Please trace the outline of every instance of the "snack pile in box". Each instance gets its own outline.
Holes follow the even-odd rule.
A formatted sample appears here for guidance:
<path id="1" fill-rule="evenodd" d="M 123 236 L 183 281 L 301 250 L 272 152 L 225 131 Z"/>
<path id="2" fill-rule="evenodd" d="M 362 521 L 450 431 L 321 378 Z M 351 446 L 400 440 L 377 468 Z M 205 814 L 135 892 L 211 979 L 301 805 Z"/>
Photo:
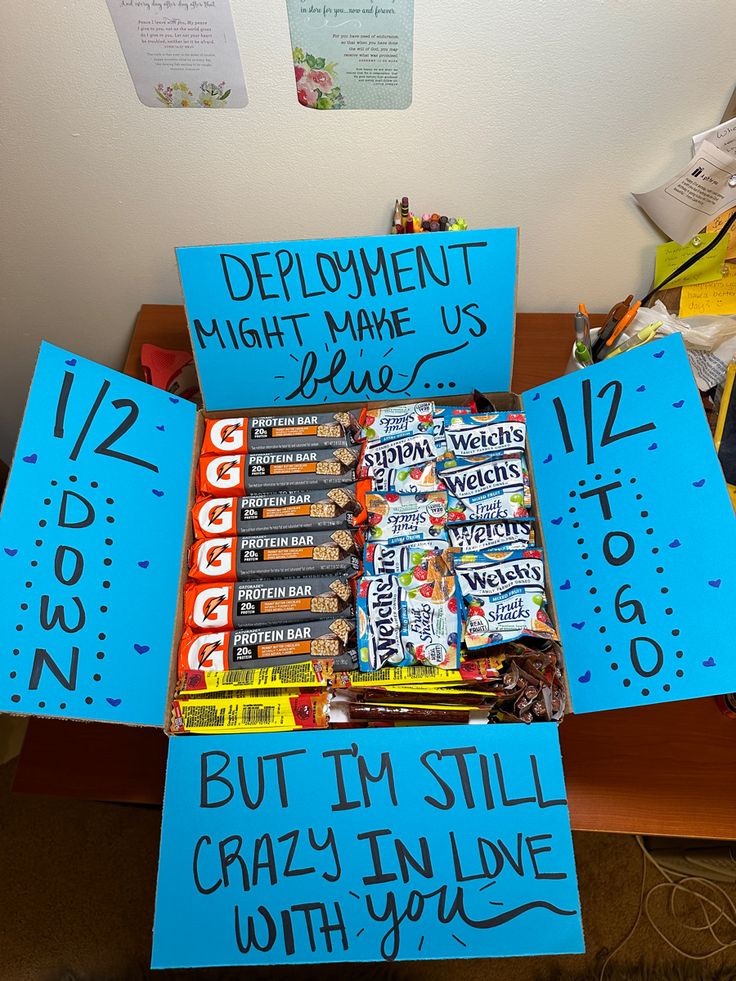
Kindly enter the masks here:
<path id="1" fill-rule="evenodd" d="M 404 722 L 453 723 L 559 720 L 565 705 L 558 640 L 547 604 L 543 555 L 535 540 L 534 506 L 526 463 L 526 425 L 523 411 L 499 412 L 480 394 L 466 405 L 442 406 L 430 402 L 288 417 L 208 419 L 197 471 L 197 494 L 192 513 L 195 540 L 191 546 L 171 729 L 173 733 L 224 732 L 391 725 Z"/>

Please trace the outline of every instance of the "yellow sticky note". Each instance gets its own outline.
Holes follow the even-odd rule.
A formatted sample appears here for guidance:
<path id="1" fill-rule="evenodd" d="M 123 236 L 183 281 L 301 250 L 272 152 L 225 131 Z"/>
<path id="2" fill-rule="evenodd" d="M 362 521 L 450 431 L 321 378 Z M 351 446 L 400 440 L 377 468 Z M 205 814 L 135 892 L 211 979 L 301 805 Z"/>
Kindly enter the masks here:
<path id="1" fill-rule="evenodd" d="M 681 293 L 679 313 L 681 317 L 709 314 L 736 314 L 736 266 L 728 263 L 726 275 L 718 281 L 697 285 L 683 287 Z"/>
<path id="2" fill-rule="evenodd" d="M 690 242 L 683 246 L 675 242 L 669 242 L 657 248 L 654 281 L 656 285 L 660 283 L 685 261 L 708 245 L 716 237 L 715 233 L 701 233 L 697 238 L 699 243 L 696 247 Z M 726 250 L 728 245 L 728 235 L 710 252 L 682 274 L 667 284 L 667 288 L 706 283 L 721 279 Z"/>
<path id="3" fill-rule="evenodd" d="M 706 232 L 711 233 L 717 233 L 723 226 L 730 216 L 736 212 L 736 207 L 725 212 L 706 226 Z M 736 260 L 736 223 L 733 224 L 726 238 L 728 244 L 725 256 L 726 260 Z"/>

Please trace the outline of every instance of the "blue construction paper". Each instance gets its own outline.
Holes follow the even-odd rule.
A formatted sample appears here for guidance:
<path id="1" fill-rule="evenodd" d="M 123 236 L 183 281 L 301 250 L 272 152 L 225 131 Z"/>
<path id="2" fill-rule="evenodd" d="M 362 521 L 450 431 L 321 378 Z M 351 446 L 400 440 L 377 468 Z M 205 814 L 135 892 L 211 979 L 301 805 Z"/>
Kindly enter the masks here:
<path id="1" fill-rule="evenodd" d="M 584 951 L 575 868 L 556 725 L 539 725 L 411 727 L 397 729 L 173 737 L 170 741 L 161 844 L 152 963 L 155 968 L 230 965 L 483 957 Z M 310 944 L 304 904 L 316 904 L 310 916 L 315 940 Z M 402 875 L 399 840 L 412 857 Z M 260 949 L 248 945 L 249 917 Z M 277 779 L 282 766 L 283 790 Z"/>
<path id="2" fill-rule="evenodd" d="M 26 714 L 153 725 L 163 725 L 193 450 L 195 405 L 46 343 L 41 346 L 0 518 L 0 710 Z M 139 464 L 110 454 L 140 458 Z"/>
<path id="3" fill-rule="evenodd" d="M 179 248 L 177 255 L 195 357 L 207 409 L 224 409 L 400 399 L 467 393 L 481 382 L 487 390 L 508 391 L 511 376 L 518 235 L 514 228 L 478 231 Z M 369 266 L 378 271 L 374 277 L 366 271 Z"/>
<path id="4" fill-rule="evenodd" d="M 537 496 L 575 713 L 705 696 L 734 690 L 736 653 L 728 638 L 736 603 L 736 520 L 681 337 L 677 334 L 524 393 Z M 586 391 L 589 395 L 591 425 L 587 436 L 584 409 Z M 604 494 L 599 491 L 612 483 L 618 485 Z M 563 432 L 565 419 L 568 431 L 567 446 Z"/>

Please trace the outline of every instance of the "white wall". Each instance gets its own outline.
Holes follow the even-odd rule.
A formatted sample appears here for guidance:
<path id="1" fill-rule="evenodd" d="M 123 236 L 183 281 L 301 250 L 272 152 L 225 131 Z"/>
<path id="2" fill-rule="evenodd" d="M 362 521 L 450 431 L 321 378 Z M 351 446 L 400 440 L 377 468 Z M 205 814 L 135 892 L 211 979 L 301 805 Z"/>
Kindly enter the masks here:
<path id="1" fill-rule="evenodd" d="M 42 337 L 114 366 L 121 365 L 139 304 L 181 302 L 173 249 L 179 245 L 385 232 L 395 196 L 407 193 L 417 206 L 465 216 L 472 227 L 521 226 L 520 310 L 570 310 L 582 299 L 594 310 L 606 309 L 623 294 L 647 289 L 660 234 L 638 210 L 628 191 L 650 189 L 687 161 L 691 134 L 719 122 L 733 85 L 736 2 L 727 0 L 416 0 L 414 102 L 408 112 L 315 112 L 298 107 L 293 88 L 287 18 L 282 0 L 232 0 L 251 102 L 247 110 L 174 111 L 146 109 L 137 100 L 104 0 L 4 0 L 2 39 L 2 243 L 0 406 L 0 455 L 9 458 L 39 342 Z"/>

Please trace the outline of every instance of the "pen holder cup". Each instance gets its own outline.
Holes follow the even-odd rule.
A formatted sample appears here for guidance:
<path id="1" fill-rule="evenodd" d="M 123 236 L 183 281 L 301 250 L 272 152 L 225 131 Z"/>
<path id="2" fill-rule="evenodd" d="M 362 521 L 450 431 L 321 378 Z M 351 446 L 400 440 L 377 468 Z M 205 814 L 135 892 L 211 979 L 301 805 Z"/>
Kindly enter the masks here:
<path id="1" fill-rule="evenodd" d="M 579 370 L 583 370 L 584 366 L 578 363 L 575 358 L 575 342 L 573 342 L 569 360 L 565 370 L 565 374 L 569 374 Z M 590 334 L 592 343 L 596 340 L 600 331 L 600 328 L 591 328 Z"/>

